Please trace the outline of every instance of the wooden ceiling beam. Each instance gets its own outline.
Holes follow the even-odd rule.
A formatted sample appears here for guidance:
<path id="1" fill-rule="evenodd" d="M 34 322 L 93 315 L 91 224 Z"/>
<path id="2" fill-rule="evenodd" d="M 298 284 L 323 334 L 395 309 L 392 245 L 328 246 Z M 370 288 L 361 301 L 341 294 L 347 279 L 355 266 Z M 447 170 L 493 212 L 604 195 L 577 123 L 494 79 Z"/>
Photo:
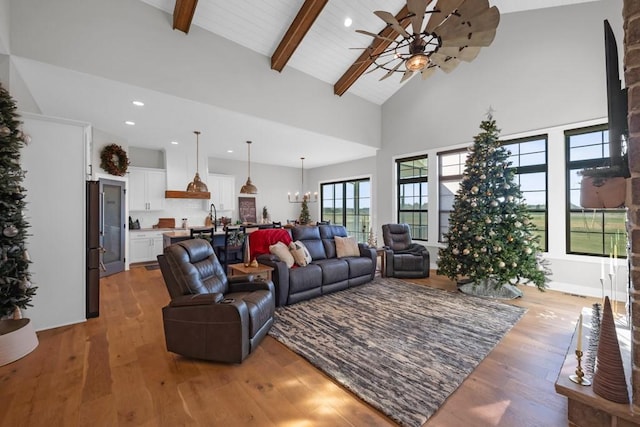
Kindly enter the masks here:
<path id="1" fill-rule="evenodd" d="M 293 54 L 327 3 L 329 0 L 305 0 L 298 13 L 279 44 L 271 58 L 271 68 L 280 72 L 282 71 L 286 64 Z"/>
<path id="2" fill-rule="evenodd" d="M 184 32 L 186 34 L 188 33 L 190 28 L 197 4 L 198 0 L 176 0 L 174 9 L 173 18 L 173 30 L 177 29 Z"/>
<path id="3" fill-rule="evenodd" d="M 334 95 L 342 96 L 374 62 L 371 58 L 372 55 L 376 55 L 384 51 L 390 46 L 392 42 L 385 40 L 375 38 L 370 45 L 371 51 L 365 50 L 356 60 L 334 85 Z M 405 30 L 409 25 L 411 21 L 409 17 L 409 12 L 406 5 L 394 16 Z M 389 24 L 383 30 L 378 33 L 379 36 L 395 40 L 400 34 L 392 29 Z"/>

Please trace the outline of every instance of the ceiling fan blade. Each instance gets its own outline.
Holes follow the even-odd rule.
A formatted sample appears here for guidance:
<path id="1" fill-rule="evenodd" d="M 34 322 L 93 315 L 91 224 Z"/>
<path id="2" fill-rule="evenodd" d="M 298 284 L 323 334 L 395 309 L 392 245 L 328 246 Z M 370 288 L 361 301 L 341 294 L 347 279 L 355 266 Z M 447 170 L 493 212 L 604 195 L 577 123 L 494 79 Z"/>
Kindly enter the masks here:
<path id="1" fill-rule="evenodd" d="M 395 67 L 387 72 L 383 77 L 378 80 L 381 81 L 389 77 L 395 73 L 398 69 L 404 62 L 402 59 Z"/>
<path id="2" fill-rule="evenodd" d="M 481 49 L 480 47 L 442 47 L 437 50 L 437 53 L 456 58 L 464 61 L 469 62 L 476 58 L 479 53 Z"/>
<path id="3" fill-rule="evenodd" d="M 430 56 L 430 60 L 436 65 L 441 68 L 444 72 L 449 73 L 455 69 L 460 63 L 460 60 L 450 57 L 436 53 L 434 53 Z"/>
<path id="4" fill-rule="evenodd" d="M 404 37 L 408 38 L 410 35 L 400 24 L 395 17 L 395 16 L 388 12 L 384 11 L 374 11 L 374 14 L 391 26 L 393 29 Z"/>
<path id="5" fill-rule="evenodd" d="M 407 8 L 409 12 L 414 15 L 411 18 L 411 23 L 414 34 L 419 34 L 422 30 L 422 26 L 427 5 L 428 5 L 431 0 L 407 0 Z"/>
<path id="6" fill-rule="evenodd" d="M 496 30 L 481 32 L 475 32 L 470 34 L 463 37 L 453 39 L 445 40 L 447 39 L 442 40 L 442 46 L 445 47 L 462 47 L 467 46 L 472 47 L 483 46 L 489 46 L 495 38 Z"/>
<path id="7" fill-rule="evenodd" d="M 390 38 L 384 37 L 374 33 L 364 30 L 356 30 L 356 32 L 362 34 L 387 41 L 394 42 L 395 40 Z"/>
<path id="8" fill-rule="evenodd" d="M 424 31 L 428 33 L 433 33 L 436 27 L 437 27 L 461 4 L 463 0 L 438 0 L 438 1 Z"/>
<path id="9" fill-rule="evenodd" d="M 432 66 L 427 68 L 426 68 L 421 71 L 422 80 L 426 80 L 429 77 L 434 74 L 437 68 L 438 67 Z"/>
<path id="10" fill-rule="evenodd" d="M 386 67 L 386 66 L 394 61 L 400 59 L 398 58 L 394 58 L 382 64 L 375 64 L 376 66 L 372 69 L 364 73 L 364 74 L 368 74 L 378 69 Z M 397 65 L 398 68 L 401 63 L 402 63 L 402 60 L 399 65 Z"/>
<path id="11" fill-rule="evenodd" d="M 471 33 L 488 31 L 496 29 L 500 20 L 500 15 L 498 10 L 495 6 L 471 18 L 463 16 L 459 17 L 455 15 L 450 16 L 443 24 L 434 30 L 437 35 L 443 39 L 453 39 L 463 37 Z"/>
<path id="12" fill-rule="evenodd" d="M 441 69 L 446 73 L 451 73 L 460 63 L 460 61 L 454 58 L 452 58 L 443 65 L 445 66 L 440 66 Z"/>
<path id="13" fill-rule="evenodd" d="M 490 8 L 489 1 L 487 0 L 464 0 L 457 9 L 457 13 L 465 20 L 467 20 L 481 13 Z"/>
<path id="14" fill-rule="evenodd" d="M 400 83 L 402 83 L 411 77 L 414 73 L 414 72 L 410 70 L 406 70 L 403 75 L 403 76 L 400 81 Z"/>

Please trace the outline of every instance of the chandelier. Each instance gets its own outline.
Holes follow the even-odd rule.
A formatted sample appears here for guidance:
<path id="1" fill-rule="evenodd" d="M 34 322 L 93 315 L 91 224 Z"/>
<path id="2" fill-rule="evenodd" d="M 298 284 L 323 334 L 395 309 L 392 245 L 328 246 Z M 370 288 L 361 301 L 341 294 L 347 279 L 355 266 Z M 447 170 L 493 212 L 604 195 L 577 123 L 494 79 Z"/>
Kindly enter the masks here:
<path id="1" fill-rule="evenodd" d="M 409 13 L 396 16 L 386 11 L 377 11 L 373 12 L 388 25 L 378 34 L 362 30 L 355 31 L 375 38 L 374 42 L 365 49 L 373 66 L 367 73 L 381 69 L 387 72 L 378 80 L 383 80 L 397 73 L 402 73 L 401 84 L 417 72 L 421 73 L 423 80 L 430 76 L 439 68 L 448 73 L 457 67 L 461 61 L 469 62 L 476 58 L 481 47 L 489 46 L 493 41 L 500 18 L 499 10 L 494 6 L 490 8 L 488 0 L 438 0 L 432 10 L 426 11 L 432 0 L 408 0 L 406 9 Z M 423 27 L 425 15 L 429 16 L 427 24 Z M 405 29 L 411 23 L 412 34 Z"/>
<path id="2" fill-rule="evenodd" d="M 311 192 L 305 192 L 301 194 L 300 192 L 296 192 L 293 197 L 289 191 L 288 196 L 288 201 L 291 203 L 301 203 L 305 202 L 310 203 L 317 202 L 318 197 L 318 193 L 316 192 L 313 193 L 313 200 Z M 304 157 L 301 157 L 301 185 L 300 190 L 304 192 Z"/>

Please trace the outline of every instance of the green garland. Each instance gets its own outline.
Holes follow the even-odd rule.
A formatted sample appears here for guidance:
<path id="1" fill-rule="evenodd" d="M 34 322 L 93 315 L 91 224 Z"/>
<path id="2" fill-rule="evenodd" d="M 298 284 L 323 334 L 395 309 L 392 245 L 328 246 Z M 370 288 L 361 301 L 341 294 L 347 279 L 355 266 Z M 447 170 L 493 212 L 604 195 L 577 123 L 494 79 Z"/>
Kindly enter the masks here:
<path id="1" fill-rule="evenodd" d="M 122 148 L 122 147 L 116 144 L 111 144 L 104 147 L 100 154 L 101 162 L 100 166 L 111 175 L 122 176 L 126 173 L 129 165 L 129 161 L 126 153 Z"/>

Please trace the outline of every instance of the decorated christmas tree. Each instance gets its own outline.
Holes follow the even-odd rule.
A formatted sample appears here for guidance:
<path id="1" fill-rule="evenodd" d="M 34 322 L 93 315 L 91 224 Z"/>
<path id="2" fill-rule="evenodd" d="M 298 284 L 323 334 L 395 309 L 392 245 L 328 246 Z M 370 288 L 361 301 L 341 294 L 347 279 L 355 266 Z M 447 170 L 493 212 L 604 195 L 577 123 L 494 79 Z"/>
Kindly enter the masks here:
<path id="1" fill-rule="evenodd" d="M 20 129 L 21 123 L 16 112 L 16 105 L 8 92 L 0 85 L 0 227 L 3 231 L 0 235 L 0 317 L 5 317 L 11 314 L 17 308 L 23 309 L 29 306 L 36 289 L 31 286 L 29 270 L 29 257 L 25 248 L 28 224 L 22 214 L 25 207 L 25 189 L 22 185 L 24 174 L 20 165 L 20 151 L 27 138 Z"/>
<path id="2" fill-rule="evenodd" d="M 311 219 L 308 207 L 306 195 L 303 199 L 301 206 L 301 211 L 298 219 L 299 223 L 303 225 L 309 223 Z"/>
<path id="3" fill-rule="evenodd" d="M 449 230 L 444 236 L 447 246 L 439 250 L 438 272 L 453 280 L 470 279 L 474 284 L 499 289 L 507 285 L 532 282 L 541 290 L 545 289 L 547 272 L 537 259 L 539 237 L 534 234 L 534 227 L 518 184 L 515 180 L 513 169 L 509 169 L 508 152 L 498 140 L 499 130 L 490 114 L 480 125 L 482 131 L 476 136 L 465 165 L 465 171 L 449 218 Z"/>

